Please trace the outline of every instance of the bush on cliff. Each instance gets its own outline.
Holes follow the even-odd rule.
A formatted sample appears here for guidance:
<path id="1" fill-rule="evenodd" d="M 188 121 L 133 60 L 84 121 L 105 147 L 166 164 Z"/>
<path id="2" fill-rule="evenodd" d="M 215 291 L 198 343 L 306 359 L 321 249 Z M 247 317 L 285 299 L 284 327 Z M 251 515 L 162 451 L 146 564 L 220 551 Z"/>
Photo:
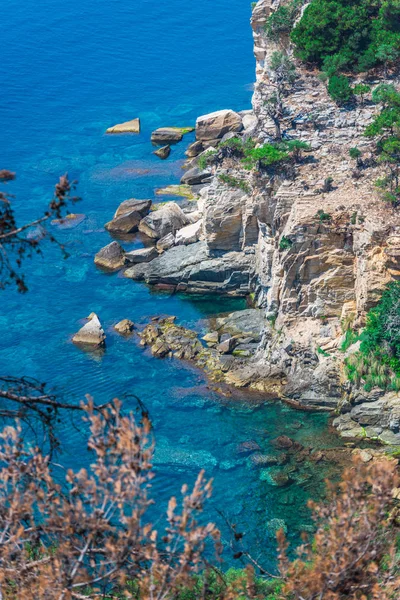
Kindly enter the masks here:
<path id="1" fill-rule="evenodd" d="M 368 312 L 366 326 L 360 337 L 361 342 L 360 351 L 352 355 L 346 361 L 347 372 L 350 380 L 358 384 L 362 382 L 367 390 L 377 386 L 383 389 L 400 389 L 400 282 L 394 281 L 388 285 L 382 295 L 380 302 Z"/>
<path id="2" fill-rule="evenodd" d="M 362 72 L 382 64 L 385 69 L 399 56 L 400 46 L 400 3 L 396 0 L 313 0 L 306 8 L 302 17 L 292 32 L 291 38 L 296 46 L 296 53 L 300 59 L 314 64 L 327 71 L 329 75 L 345 71 Z"/>

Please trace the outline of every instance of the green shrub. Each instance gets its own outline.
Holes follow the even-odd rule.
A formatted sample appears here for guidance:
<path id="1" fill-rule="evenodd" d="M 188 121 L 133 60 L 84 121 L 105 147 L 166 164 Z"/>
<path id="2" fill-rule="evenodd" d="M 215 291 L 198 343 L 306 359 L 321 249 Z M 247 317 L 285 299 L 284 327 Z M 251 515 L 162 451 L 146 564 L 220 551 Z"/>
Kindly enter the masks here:
<path id="1" fill-rule="evenodd" d="M 268 143 L 258 148 L 245 148 L 245 157 L 242 162 L 244 168 L 248 170 L 257 169 L 264 167 L 270 167 L 281 163 L 288 160 L 289 156 L 288 152 L 280 149 L 276 146 Z"/>
<path id="2" fill-rule="evenodd" d="M 353 92 L 349 82 L 348 78 L 343 75 L 334 75 L 329 79 L 328 88 L 328 92 L 332 99 L 339 104 L 342 104 L 349 101 L 353 97 Z"/>
<path id="3" fill-rule="evenodd" d="M 292 0 L 287 4 L 279 6 L 276 11 L 272 12 L 272 13 L 267 20 L 265 30 L 268 38 L 274 41 L 278 41 L 283 35 L 287 35 L 291 32 L 296 19 L 303 3 L 303 0 Z"/>
<path id="4" fill-rule="evenodd" d="M 313 63 L 334 75 L 338 72 L 348 71 L 361 72 L 381 64 L 387 69 L 387 64 L 396 60 L 396 54 L 400 49 L 400 3 L 396 1 L 356 0 L 313 0 L 306 8 L 301 19 L 291 33 L 291 38 L 295 45 L 297 55 L 304 61 Z"/>
<path id="5" fill-rule="evenodd" d="M 251 191 L 249 184 L 245 181 L 239 178 L 226 174 L 220 174 L 219 176 L 219 180 L 229 186 L 229 187 L 238 188 L 247 193 Z"/>
<path id="6" fill-rule="evenodd" d="M 292 240 L 289 238 L 285 236 L 282 236 L 279 243 L 279 249 L 282 251 L 284 251 L 291 248 L 293 244 Z"/>
<path id="7" fill-rule="evenodd" d="M 389 284 L 383 293 L 380 301 L 377 306 L 369 311 L 365 329 L 359 337 L 361 341 L 360 351 L 349 357 L 345 362 L 348 377 L 350 381 L 359 384 L 363 378 L 365 387 L 368 391 L 374 387 L 396 390 L 400 389 L 400 282 L 396 281 Z"/>
<path id="8" fill-rule="evenodd" d="M 215 150 L 208 150 L 200 155 L 198 159 L 197 164 L 198 168 L 202 170 L 205 170 L 209 164 L 211 158 L 215 156 L 218 152 Z"/>
<path id="9" fill-rule="evenodd" d="M 331 216 L 330 214 L 325 212 L 325 211 L 321 209 L 319 210 L 318 211 L 316 217 L 321 222 L 325 222 L 330 221 L 332 217 Z"/>

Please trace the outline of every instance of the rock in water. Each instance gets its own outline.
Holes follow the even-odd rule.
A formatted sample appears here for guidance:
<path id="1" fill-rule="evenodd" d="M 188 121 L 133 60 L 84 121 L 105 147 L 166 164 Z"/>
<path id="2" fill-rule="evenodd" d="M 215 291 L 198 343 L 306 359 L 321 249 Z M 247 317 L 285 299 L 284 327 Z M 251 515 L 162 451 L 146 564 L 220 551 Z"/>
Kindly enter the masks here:
<path id="1" fill-rule="evenodd" d="M 192 158 L 196 157 L 204 151 L 204 149 L 203 145 L 201 141 L 196 141 L 188 147 L 185 153 L 187 157 Z"/>
<path id="2" fill-rule="evenodd" d="M 190 223 L 188 218 L 179 206 L 175 202 L 170 202 L 150 214 L 141 221 L 139 227 L 139 231 L 154 239 L 160 239 L 170 233 L 174 234 L 180 229 Z"/>
<path id="3" fill-rule="evenodd" d="M 167 146 L 164 146 L 155 151 L 154 152 L 155 155 L 164 160 L 168 158 L 171 152 L 171 148 L 170 145 L 165 145 Z"/>
<path id="4" fill-rule="evenodd" d="M 91 314 L 88 318 L 88 322 L 73 336 L 72 340 L 74 344 L 84 346 L 89 346 L 95 348 L 105 347 L 105 341 L 106 337 L 98 317 L 95 313 L 91 313 Z"/>
<path id="5" fill-rule="evenodd" d="M 152 143 L 158 145 L 172 144 L 180 142 L 182 139 L 184 134 L 194 131 L 193 127 L 164 127 L 160 128 L 152 132 L 151 139 Z"/>
<path id="6" fill-rule="evenodd" d="M 139 117 L 121 124 L 118 124 L 107 129 L 106 132 L 108 134 L 129 133 L 133 133 L 137 134 L 140 133 L 140 121 Z"/>
<path id="7" fill-rule="evenodd" d="M 116 212 L 112 221 L 105 224 L 105 228 L 112 233 L 132 233 L 137 232 L 140 221 L 149 213 L 152 202 L 151 200 L 144 200 L 130 199 L 121 203 Z"/>
<path id="8" fill-rule="evenodd" d="M 115 330 L 122 335 L 128 335 L 132 333 L 134 329 L 134 324 L 131 320 L 127 319 L 124 319 L 117 324 L 113 326 Z"/>
<path id="9" fill-rule="evenodd" d="M 115 271 L 120 269 L 124 266 L 125 262 L 125 253 L 123 249 L 118 242 L 114 241 L 101 249 L 95 256 L 94 261 L 96 265 L 106 270 Z"/>
<path id="10" fill-rule="evenodd" d="M 240 132 L 243 128 L 243 124 L 241 116 L 237 113 L 231 110 L 222 110 L 201 116 L 196 120 L 196 139 L 199 141 L 207 141 L 221 139 L 227 132 Z"/>

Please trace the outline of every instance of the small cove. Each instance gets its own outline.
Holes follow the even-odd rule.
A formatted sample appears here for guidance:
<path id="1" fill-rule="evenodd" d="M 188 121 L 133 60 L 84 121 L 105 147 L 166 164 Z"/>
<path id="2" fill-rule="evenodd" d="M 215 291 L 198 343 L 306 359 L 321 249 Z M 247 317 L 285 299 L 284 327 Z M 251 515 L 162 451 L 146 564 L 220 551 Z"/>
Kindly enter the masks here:
<path id="1" fill-rule="evenodd" d="M 328 431 L 326 414 L 302 413 L 275 401 L 251 404 L 246 397 L 223 398 L 211 390 L 204 375 L 183 362 L 154 359 L 133 340 L 125 340 L 112 331 L 113 324 L 125 317 L 139 324 L 160 313 L 176 314 L 180 324 L 199 330 L 202 318 L 244 307 L 243 302 L 217 298 L 194 298 L 157 292 L 116 275 L 107 275 L 94 268 L 93 255 L 111 239 L 103 227 L 121 201 L 129 197 L 154 198 L 155 189 L 178 182 L 186 146 L 193 138 L 192 134 L 174 148 L 169 161 L 162 162 L 151 154 L 150 131 L 161 125 L 191 125 L 199 114 L 226 107 L 238 110 L 249 108 L 254 71 L 248 2 L 206 1 L 197 6 L 174 0 L 158 5 L 145 0 L 113 2 L 89 0 L 84 7 L 75 0 L 66 6 L 59 0 L 48 0 L 41 4 L 11 0 L 5 8 L 4 56 L 1 68 L 3 92 L 0 102 L 0 120 L 3 136 L 2 167 L 17 171 L 18 179 L 12 186 L 18 218 L 29 218 L 42 210 L 59 175 L 66 171 L 80 182 L 78 190 L 83 200 L 75 209 L 87 217 L 77 227 L 56 232 L 71 256 L 66 262 L 55 247 L 48 247 L 44 256 L 24 264 L 30 291 L 23 297 L 10 288 L 2 292 L 0 358 L 3 374 L 32 376 L 46 382 L 62 396 L 77 401 L 89 392 L 99 402 L 123 396 L 128 407 L 130 392 L 140 396 L 151 413 L 157 439 L 155 497 L 165 509 L 170 495 L 178 492 L 183 482 L 192 483 L 201 467 L 215 480 L 209 516 L 223 524 L 216 510 L 222 508 L 246 531 L 247 545 L 262 553 L 268 566 L 273 561 L 274 537 L 267 525 L 273 519 L 284 519 L 290 541 L 297 542 L 302 528 L 311 526 L 306 501 L 322 493 L 324 477 L 337 475 L 331 464 L 307 461 L 294 472 L 291 486 L 272 487 L 259 467 L 255 468 L 248 456 L 239 453 L 238 444 L 252 440 L 266 453 L 273 452 L 270 441 L 283 434 L 313 448 L 340 446 L 340 441 Z M 83 353 L 70 343 L 70 336 L 79 328 L 80 320 L 93 311 L 99 314 L 107 334 L 107 349 L 102 357 Z M 62 425 L 65 464 L 81 467 L 82 435 L 67 422 Z M 104 136 L 107 126 L 140 115 L 144 129 L 140 136 Z M 142 244 L 139 238 L 124 245 L 128 250 Z"/>

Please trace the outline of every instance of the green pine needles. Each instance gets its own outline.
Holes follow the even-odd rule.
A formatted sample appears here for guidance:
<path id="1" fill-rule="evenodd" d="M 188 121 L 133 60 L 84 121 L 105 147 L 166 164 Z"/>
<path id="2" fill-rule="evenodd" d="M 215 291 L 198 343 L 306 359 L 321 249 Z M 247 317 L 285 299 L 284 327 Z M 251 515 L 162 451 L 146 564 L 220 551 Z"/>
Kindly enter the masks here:
<path id="1" fill-rule="evenodd" d="M 349 380 L 357 384 L 363 383 L 367 391 L 375 387 L 385 389 L 400 390 L 400 282 L 394 281 L 387 286 L 377 306 L 368 312 L 366 326 L 359 338 L 361 342 L 360 350 L 346 359 L 345 364 Z"/>

